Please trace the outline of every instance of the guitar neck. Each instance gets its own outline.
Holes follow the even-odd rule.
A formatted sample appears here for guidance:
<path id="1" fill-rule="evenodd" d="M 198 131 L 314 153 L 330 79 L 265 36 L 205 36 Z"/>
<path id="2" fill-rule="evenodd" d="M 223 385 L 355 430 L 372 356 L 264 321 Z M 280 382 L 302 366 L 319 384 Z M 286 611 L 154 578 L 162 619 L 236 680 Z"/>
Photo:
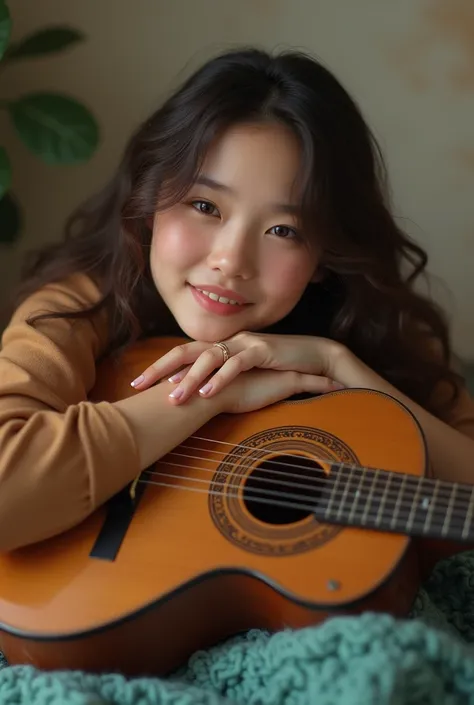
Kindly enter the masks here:
<path id="1" fill-rule="evenodd" d="M 474 486 L 447 482 L 369 468 L 342 466 L 333 468 L 327 481 L 325 494 L 319 499 L 314 512 L 317 519 L 323 522 L 386 531 L 408 535 L 451 540 L 458 542 L 474 542 L 473 516 L 474 512 Z"/>

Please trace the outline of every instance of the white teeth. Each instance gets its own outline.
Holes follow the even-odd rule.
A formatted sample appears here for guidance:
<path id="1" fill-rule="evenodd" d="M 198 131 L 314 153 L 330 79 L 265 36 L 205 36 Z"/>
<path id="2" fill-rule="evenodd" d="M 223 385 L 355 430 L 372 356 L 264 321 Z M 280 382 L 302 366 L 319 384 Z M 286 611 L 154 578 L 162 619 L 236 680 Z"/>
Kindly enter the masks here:
<path id="1" fill-rule="evenodd" d="M 198 289 L 198 291 L 199 291 L 207 296 L 213 300 L 225 304 L 237 305 L 241 305 L 240 303 L 234 300 L 226 298 L 227 297 L 221 297 L 214 293 L 209 292 L 205 290 Z"/>

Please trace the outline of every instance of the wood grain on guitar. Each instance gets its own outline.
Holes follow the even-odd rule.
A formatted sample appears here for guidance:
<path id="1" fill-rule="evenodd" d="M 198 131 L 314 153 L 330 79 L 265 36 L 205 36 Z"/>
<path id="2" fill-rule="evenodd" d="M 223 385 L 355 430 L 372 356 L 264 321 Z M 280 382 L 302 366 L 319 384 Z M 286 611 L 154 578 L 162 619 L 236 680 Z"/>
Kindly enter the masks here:
<path id="1" fill-rule="evenodd" d="M 141 475 L 135 503 L 126 492 L 78 526 L 55 538 L 0 557 L 0 647 L 11 664 L 30 663 L 46 669 L 65 668 L 105 671 L 118 670 L 127 674 L 165 674 L 182 663 L 195 649 L 208 647 L 232 634 L 255 627 L 276 629 L 314 624 L 331 616 L 380 609 L 402 617 L 409 611 L 422 576 L 433 565 L 439 540 L 453 552 L 473 541 L 473 488 L 426 479 L 427 452 L 420 428 L 408 410 L 390 397 L 366 390 L 345 390 L 307 400 L 283 402 L 250 414 L 219 416 Z M 163 339 L 139 343 L 126 353 L 119 366 L 104 362 L 91 399 L 115 400 L 135 393 L 128 381 L 179 341 Z M 431 538 L 431 553 L 419 552 L 420 539 Z"/>

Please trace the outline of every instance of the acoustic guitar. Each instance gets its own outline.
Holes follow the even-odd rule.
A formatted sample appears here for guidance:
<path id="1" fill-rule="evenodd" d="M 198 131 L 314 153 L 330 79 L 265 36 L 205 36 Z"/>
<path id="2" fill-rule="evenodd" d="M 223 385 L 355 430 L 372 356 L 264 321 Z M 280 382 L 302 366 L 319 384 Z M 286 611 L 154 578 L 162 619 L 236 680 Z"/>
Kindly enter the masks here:
<path id="1" fill-rule="evenodd" d="M 11 664 L 31 664 L 44 669 L 83 669 L 91 671 L 118 671 L 127 674 L 168 674 L 195 651 L 254 627 L 275 630 L 312 625 L 333 615 L 347 615 L 369 610 L 407 616 L 420 582 L 419 536 L 473 544 L 473 487 L 428 479 L 426 445 L 418 423 L 403 405 L 382 393 L 352 388 L 312 398 L 281 402 L 250 414 L 221 414 L 143 473 L 136 484 L 124 490 L 78 526 L 56 537 L 0 557 L 0 647 Z M 146 340 L 130 349 L 117 366 L 105 361 L 90 399 L 113 401 L 135 393 L 128 382 L 180 340 Z"/>

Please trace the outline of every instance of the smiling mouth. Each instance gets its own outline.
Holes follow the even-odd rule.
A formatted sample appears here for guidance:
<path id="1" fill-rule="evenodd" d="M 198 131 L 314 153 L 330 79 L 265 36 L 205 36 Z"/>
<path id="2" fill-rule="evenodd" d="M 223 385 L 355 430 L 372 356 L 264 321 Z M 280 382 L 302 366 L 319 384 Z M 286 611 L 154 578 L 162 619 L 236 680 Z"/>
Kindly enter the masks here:
<path id="1" fill-rule="evenodd" d="M 245 305 L 237 301 L 232 299 L 227 298 L 205 290 L 195 287 L 194 288 L 198 291 L 206 296 L 210 299 L 217 302 L 224 304 L 228 304 L 237 306 L 241 306 Z"/>
<path id="2" fill-rule="evenodd" d="M 253 304 L 242 301 L 238 301 L 229 297 L 220 295 L 215 292 L 211 292 L 204 288 L 198 287 L 188 284 L 195 301 L 205 310 L 212 314 L 220 316 L 229 316 L 239 314 Z M 227 291 L 224 293 L 232 293 Z"/>

